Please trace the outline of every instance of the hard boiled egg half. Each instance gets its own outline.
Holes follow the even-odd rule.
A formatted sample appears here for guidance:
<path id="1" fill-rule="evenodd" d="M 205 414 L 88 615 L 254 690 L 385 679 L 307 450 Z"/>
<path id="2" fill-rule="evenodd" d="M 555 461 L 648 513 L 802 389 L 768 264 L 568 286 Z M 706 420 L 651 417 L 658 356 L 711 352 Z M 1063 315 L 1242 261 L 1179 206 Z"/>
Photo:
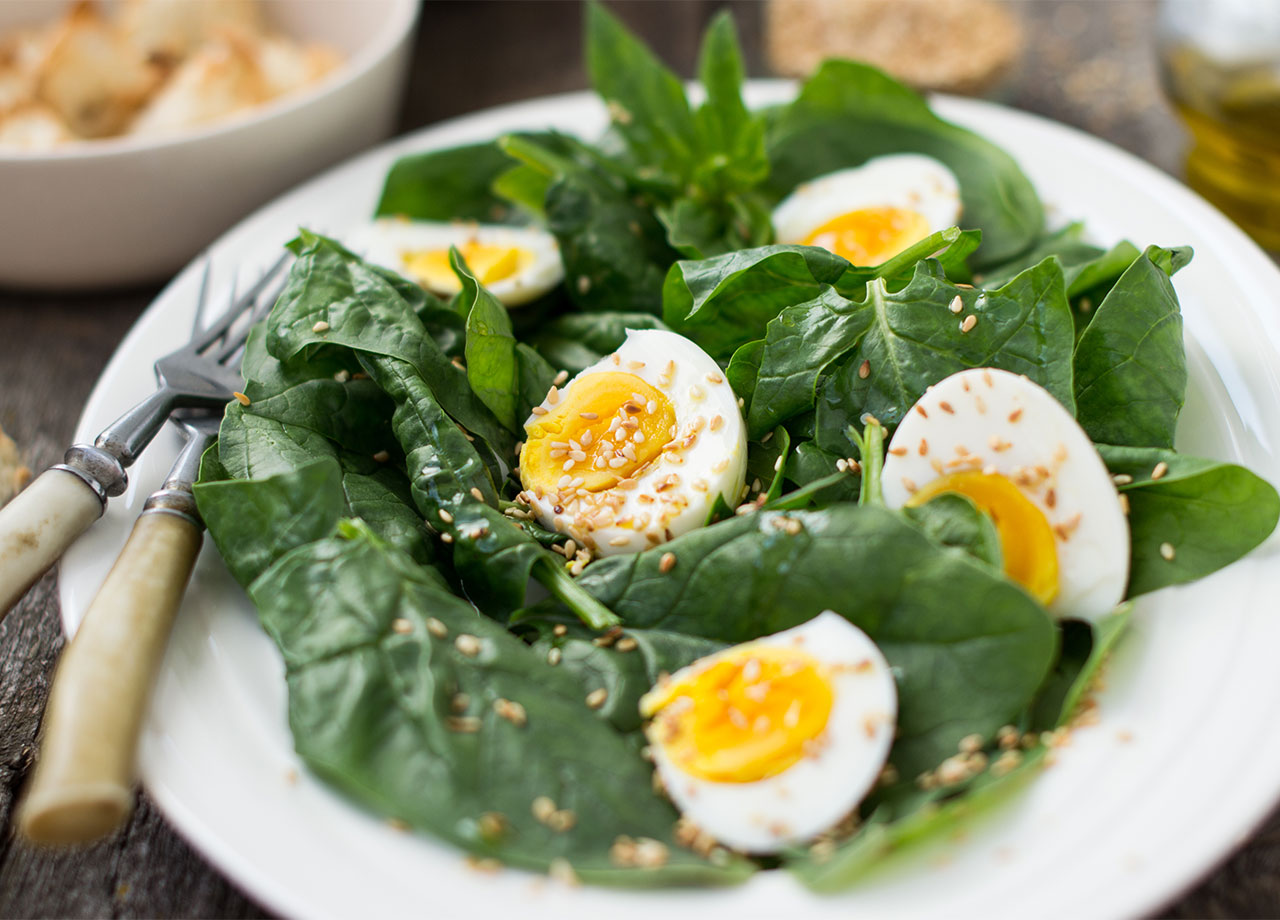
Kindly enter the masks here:
<path id="1" fill-rule="evenodd" d="M 423 222 L 394 218 L 380 218 L 351 239 L 351 248 L 367 260 L 388 268 L 414 281 L 433 293 L 447 297 L 457 293 L 461 286 L 450 265 L 449 247 L 456 247 L 479 282 L 508 308 L 523 305 L 547 293 L 563 280 L 564 272 L 556 239 L 549 233 L 539 228 L 460 223 Z"/>
<path id="2" fill-rule="evenodd" d="M 883 495 L 889 508 L 918 505 L 944 492 L 963 494 L 992 519 L 999 537 L 1005 573 L 1056 615 L 1090 620 L 1109 612 L 1122 600 L 1128 577 L 1130 551 L 1128 526 L 1117 490 L 1098 452 L 1077 422 L 1049 392 L 1022 376 L 995 369 L 978 368 L 952 374 L 930 389 L 909 411 L 893 435 L 883 469 Z"/>
<path id="3" fill-rule="evenodd" d="M 870 790 L 881 773 L 894 736 L 897 702 L 895 683 L 883 655 L 867 635 L 834 612 L 826 611 L 801 626 L 711 655 L 671 675 L 641 698 L 641 713 L 652 720 L 646 729 L 657 770 L 672 801 L 697 827 L 728 846 L 753 853 L 768 853 L 809 839 L 840 822 Z"/>
<path id="4" fill-rule="evenodd" d="M 526 439 L 518 462 L 524 497 L 544 526 L 569 535 L 596 555 L 626 554 L 649 548 L 702 525 L 719 494 L 731 505 L 737 501 L 745 480 L 746 434 L 736 396 L 715 361 L 687 338 L 667 330 L 629 331 L 625 342 L 614 352 L 580 373 L 562 388 L 554 387 L 525 423 Z"/>
<path id="5" fill-rule="evenodd" d="M 777 206 L 772 215 L 777 242 L 823 247 L 859 266 L 878 265 L 933 233 L 957 225 L 961 211 L 959 182 L 943 163 L 922 154 L 896 154 L 874 158 L 863 165 L 826 174 L 799 186 Z"/>

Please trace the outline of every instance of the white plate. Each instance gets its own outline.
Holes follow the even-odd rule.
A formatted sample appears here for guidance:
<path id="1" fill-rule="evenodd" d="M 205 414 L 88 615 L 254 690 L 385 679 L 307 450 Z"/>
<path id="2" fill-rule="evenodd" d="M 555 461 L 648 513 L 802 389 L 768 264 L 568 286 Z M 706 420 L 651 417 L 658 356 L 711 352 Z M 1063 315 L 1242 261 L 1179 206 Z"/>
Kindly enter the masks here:
<path id="1" fill-rule="evenodd" d="M 517 871 L 486 877 L 464 868 L 461 852 L 426 837 L 399 833 L 334 794 L 299 768 L 288 731 L 282 665 L 249 604 L 210 546 L 205 547 L 166 659 L 140 752 L 144 782 L 166 816 L 205 856 L 265 906 L 285 914 L 310 917 L 490 915 L 501 909 L 522 917 L 652 918 L 659 911 L 698 912 L 699 917 L 825 916 L 1131 916 L 1155 910 L 1209 870 L 1268 813 L 1280 789 L 1280 675 L 1273 653 L 1280 643 L 1278 540 L 1273 539 L 1246 560 L 1192 586 L 1163 591 L 1138 603 L 1134 629 L 1112 661 L 1098 725 L 1079 731 L 1059 759 L 1016 800 L 956 839 L 904 859 L 837 898 L 812 896 L 784 872 L 761 873 L 739 889 L 641 892 L 565 888 Z M 1103 142 L 1046 120 L 981 102 L 942 99 L 938 110 L 1011 150 L 1043 194 L 1101 239 L 1195 245 L 1196 259 L 1176 280 L 1186 319 L 1191 382 L 1178 440 L 1183 450 L 1240 462 L 1280 483 L 1280 272 L 1242 233 L 1203 201 L 1159 171 Z M 604 126 L 603 112 L 591 95 L 571 94 L 488 111 L 431 128 L 368 153 L 286 195 L 227 233 L 211 250 L 217 266 L 263 267 L 299 225 L 337 234 L 369 216 L 389 164 L 405 152 L 491 138 L 502 131 L 553 126 L 590 137 Z M 86 440 L 152 387 L 150 361 L 187 337 L 199 271 L 192 265 L 164 291 L 123 342 L 88 401 L 77 435 Z M 63 561 L 60 595 L 67 629 L 73 630 L 113 559 L 145 496 L 159 485 L 177 447 L 166 431 L 133 471 L 131 488 Z M 751 100 L 758 104 L 786 98 L 786 83 L 753 84 Z"/>

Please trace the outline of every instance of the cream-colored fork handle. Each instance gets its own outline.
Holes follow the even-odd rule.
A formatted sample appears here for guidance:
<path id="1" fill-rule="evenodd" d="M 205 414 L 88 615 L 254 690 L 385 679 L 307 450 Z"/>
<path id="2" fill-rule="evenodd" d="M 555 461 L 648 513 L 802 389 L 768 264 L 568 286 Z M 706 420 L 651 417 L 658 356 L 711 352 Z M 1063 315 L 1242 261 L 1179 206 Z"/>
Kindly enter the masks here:
<path id="1" fill-rule="evenodd" d="M 50 469 L 41 475 L 0 510 L 0 620 L 27 590 L 87 528 L 103 514 L 103 501 L 85 481 L 75 474 L 62 469 Z"/>
<path id="2" fill-rule="evenodd" d="M 58 666 L 44 716 L 39 760 L 18 815 L 19 830 L 35 842 L 64 844 L 88 842 L 110 833 L 126 819 L 132 809 L 136 747 L 147 702 L 202 539 L 201 530 L 187 517 L 154 510 L 143 513 Z"/>

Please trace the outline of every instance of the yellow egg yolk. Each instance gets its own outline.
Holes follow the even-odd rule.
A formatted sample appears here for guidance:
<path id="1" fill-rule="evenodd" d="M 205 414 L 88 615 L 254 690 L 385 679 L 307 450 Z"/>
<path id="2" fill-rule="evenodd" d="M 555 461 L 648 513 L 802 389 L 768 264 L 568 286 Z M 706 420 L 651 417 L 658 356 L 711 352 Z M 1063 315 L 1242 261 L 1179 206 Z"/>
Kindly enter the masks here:
<path id="1" fill-rule="evenodd" d="M 481 284 L 489 285 L 512 277 L 530 265 L 534 259 L 533 253 L 520 247 L 492 245 L 469 239 L 458 248 L 468 267 Z M 460 290 L 460 284 L 451 267 L 448 248 L 403 251 L 401 255 L 403 266 L 422 286 L 434 291 L 453 293 Z"/>
<path id="2" fill-rule="evenodd" d="M 1059 567 L 1053 531 L 1046 517 L 1015 483 L 1003 475 L 976 471 L 960 471 L 943 476 L 925 485 L 912 496 L 907 505 L 917 506 L 942 493 L 956 493 L 966 497 L 993 521 L 1000 541 L 1004 570 L 1008 577 L 1022 586 L 1042 604 L 1047 605 L 1056 597 L 1059 589 Z"/>
<path id="3" fill-rule="evenodd" d="M 676 431 L 676 413 L 668 397 L 635 374 L 618 371 L 603 371 L 582 376 L 546 405 L 546 414 L 537 414 L 526 426 L 526 441 L 519 458 L 520 476 L 524 488 L 544 495 L 573 488 L 596 492 L 612 488 L 622 480 L 633 478 L 658 458 Z"/>
<path id="4" fill-rule="evenodd" d="M 856 266 L 871 266 L 880 264 L 929 235 L 930 230 L 928 222 L 924 216 L 912 210 L 893 207 L 873 207 L 851 211 L 837 216 L 818 227 L 802 240 L 802 244 L 822 247 L 846 259 Z"/>
<path id="5" fill-rule="evenodd" d="M 816 658 L 798 649 L 748 644 L 735 649 L 686 677 L 661 684 L 641 699 L 641 713 L 654 719 L 649 733 L 652 741 L 660 745 L 675 765 L 688 774 L 715 782 L 750 783 L 782 773 L 816 748 L 829 719 L 835 696 L 826 670 Z"/>

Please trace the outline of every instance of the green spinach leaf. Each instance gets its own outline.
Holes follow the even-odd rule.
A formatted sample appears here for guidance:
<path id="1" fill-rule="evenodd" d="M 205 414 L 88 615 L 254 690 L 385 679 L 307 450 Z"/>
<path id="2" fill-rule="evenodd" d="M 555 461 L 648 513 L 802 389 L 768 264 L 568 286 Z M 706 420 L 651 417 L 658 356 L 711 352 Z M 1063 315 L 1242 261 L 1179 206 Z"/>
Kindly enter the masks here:
<path id="1" fill-rule="evenodd" d="M 1172 447 L 1178 414 L 1184 403 L 1187 375 L 1179 304 L 1169 276 L 1187 252 L 1151 247 L 1124 272 L 1097 309 L 1077 344 L 1075 358 L 1075 397 L 1078 421 L 1095 442 L 1143 447 Z"/>
<path id="2" fill-rule="evenodd" d="M 1232 563 L 1263 542 L 1273 531 L 1280 516 L 1280 497 L 1273 486 L 1241 466 L 1179 454 L 1169 450 L 1099 445 L 1099 450 L 1111 473 L 1131 479 L 1118 487 L 1128 501 L 1131 550 L 1130 576 L 1127 596 L 1133 597 L 1170 585 L 1193 581 Z M 1165 543 L 1173 552 L 1173 558 L 1166 558 Z"/>

